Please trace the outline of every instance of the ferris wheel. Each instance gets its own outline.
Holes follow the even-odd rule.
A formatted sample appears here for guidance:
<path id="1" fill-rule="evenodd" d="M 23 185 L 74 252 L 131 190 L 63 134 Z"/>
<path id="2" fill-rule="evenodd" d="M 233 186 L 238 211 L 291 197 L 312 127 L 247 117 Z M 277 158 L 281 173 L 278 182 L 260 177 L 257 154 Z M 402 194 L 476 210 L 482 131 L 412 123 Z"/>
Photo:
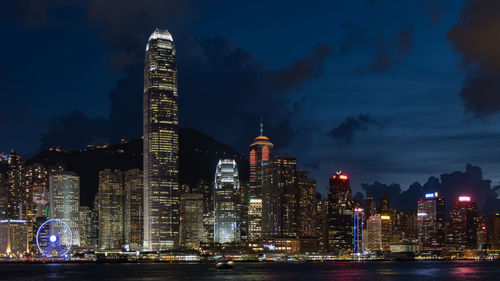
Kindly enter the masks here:
<path id="1" fill-rule="evenodd" d="M 63 221 L 59 219 L 51 219 L 44 222 L 38 229 L 36 237 L 36 242 L 39 250 L 42 256 L 49 257 L 66 257 L 70 249 L 73 242 L 73 235 L 71 230 L 69 226 Z"/>

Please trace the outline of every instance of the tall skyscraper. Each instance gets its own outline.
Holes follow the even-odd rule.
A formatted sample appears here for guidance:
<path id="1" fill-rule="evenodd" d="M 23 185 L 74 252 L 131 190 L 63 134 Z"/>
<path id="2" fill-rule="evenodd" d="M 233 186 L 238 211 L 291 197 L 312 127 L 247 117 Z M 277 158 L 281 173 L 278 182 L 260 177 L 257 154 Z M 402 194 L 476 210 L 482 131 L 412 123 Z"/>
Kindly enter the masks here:
<path id="1" fill-rule="evenodd" d="M 107 169 L 99 172 L 99 240 L 99 249 L 103 250 L 112 249 L 122 249 L 125 243 L 124 220 L 124 204 L 123 173 L 119 170 L 111 170 Z"/>
<path id="2" fill-rule="evenodd" d="M 213 243 L 214 241 L 214 191 L 211 183 L 207 182 L 203 180 L 199 180 L 196 187 L 197 192 L 203 194 L 203 214 L 204 236 L 204 242 Z"/>
<path id="3" fill-rule="evenodd" d="M 467 196 L 460 196 L 457 201 L 453 202 L 453 207 L 450 213 L 451 224 L 452 240 L 451 242 L 458 248 L 474 249 L 477 248 L 477 206 L 475 202 L 471 201 L 471 197 Z"/>
<path id="4" fill-rule="evenodd" d="M 260 134 L 250 146 L 250 180 L 248 220 L 249 220 L 249 227 L 248 234 L 250 242 L 262 238 L 263 226 L 262 228 L 263 212 L 270 207 L 269 198 L 264 195 L 263 189 L 265 185 L 272 185 L 272 169 L 271 165 L 273 157 L 273 148 L 274 146 L 267 137 L 263 135 L 263 125 L 261 121 L 260 127 L 261 126 Z"/>
<path id="5" fill-rule="evenodd" d="M 328 205 L 328 251 L 335 253 L 344 253 L 352 251 L 353 247 L 353 211 L 351 190 L 348 177 L 349 176 L 339 171 L 331 177 L 329 182 Z"/>
<path id="6" fill-rule="evenodd" d="M 489 218 L 488 237 L 488 242 L 494 250 L 495 249 L 500 249 L 500 213 L 492 213 Z"/>
<path id="7" fill-rule="evenodd" d="M 297 177 L 296 158 L 288 156 L 277 156 L 272 162 L 274 172 L 271 184 L 264 187 L 264 198 L 275 198 L 274 200 L 266 201 L 269 205 L 263 205 L 263 218 L 269 216 L 271 223 L 275 219 L 275 223 L 269 225 L 266 232 L 264 232 L 266 238 L 271 237 L 295 238 L 298 236 L 299 228 L 298 220 L 299 218 Z M 271 187 L 268 190 L 267 186 Z"/>
<path id="8" fill-rule="evenodd" d="M 299 202 L 297 210 L 298 211 L 299 237 L 303 238 L 312 237 L 317 237 L 316 232 L 316 216 L 318 215 L 317 208 L 318 203 L 316 194 L 317 190 L 316 180 L 307 177 L 307 172 L 303 170 L 299 170 L 297 173 L 297 177 L 298 197 Z"/>
<path id="9" fill-rule="evenodd" d="M 200 242 L 203 242 L 205 239 L 205 234 L 203 222 L 203 194 L 199 193 L 184 193 L 180 195 L 180 246 L 193 249 L 198 249 L 200 246 Z"/>
<path id="10" fill-rule="evenodd" d="M 79 215 L 80 223 L 79 221 L 80 227 L 80 246 L 83 247 L 91 247 L 91 244 L 89 240 L 90 220 L 91 216 L 90 215 L 90 210 L 88 206 L 80 206 Z"/>
<path id="11" fill-rule="evenodd" d="M 0 220 L 0 254 L 11 254 L 15 255 L 22 254 L 29 251 L 27 240 L 26 220 L 10 219 L 6 219 L 4 220 Z"/>
<path id="12" fill-rule="evenodd" d="M 364 210 L 361 208 L 356 208 L 354 209 L 353 218 L 353 240 L 354 238 L 353 245 L 353 251 L 356 253 L 361 253 L 363 250 L 363 237 L 364 219 L 363 214 L 364 216 Z"/>
<path id="13" fill-rule="evenodd" d="M 445 200 L 436 192 L 431 193 L 426 193 L 424 198 L 418 199 L 417 212 L 418 236 L 423 249 L 432 250 L 440 250 L 444 246 L 445 238 Z"/>
<path id="14" fill-rule="evenodd" d="M 144 145 L 143 149 L 144 171 L 144 249 L 150 251 L 162 250 L 176 248 L 179 241 L 179 202 L 178 161 L 179 148 L 178 139 L 178 103 L 176 53 L 172 35 L 166 30 L 156 29 L 151 35 L 146 46 L 144 77 L 143 110 L 144 114 Z"/>
<path id="15" fill-rule="evenodd" d="M 142 185 L 142 171 L 135 169 L 124 171 L 107 169 L 99 172 L 99 231 L 98 233 L 100 249 L 118 249 L 122 248 L 136 250 L 141 249 L 142 235 L 142 208 L 143 204 L 142 197 L 143 190 Z"/>
<path id="16" fill-rule="evenodd" d="M 392 237 L 392 228 L 391 217 L 386 215 L 377 214 L 370 216 L 367 222 L 367 234 L 366 249 L 369 251 L 389 251 Z"/>
<path id="17" fill-rule="evenodd" d="M 214 243 L 225 243 L 240 242 L 240 212 L 241 208 L 240 201 L 240 184 L 237 166 L 235 160 L 231 159 L 221 159 L 218 163 L 216 168 L 214 186 Z"/>
<path id="18" fill-rule="evenodd" d="M 26 197 L 26 189 L 23 184 L 23 170 L 24 164 L 19 153 L 14 152 L 8 153 L 8 168 L 7 172 L 8 188 L 8 195 L 7 217 L 10 218 L 22 218 L 21 215 L 22 213 L 20 207 L 27 204 Z"/>
<path id="19" fill-rule="evenodd" d="M 62 219 L 70 228 L 73 235 L 73 245 L 80 246 L 80 222 L 79 218 L 80 196 L 80 177 L 74 172 L 65 171 L 63 172 L 56 172 L 49 177 L 49 201 L 50 217 L 53 219 Z M 65 244 L 69 244 L 69 240 Z"/>
<path id="20" fill-rule="evenodd" d="M 132 169 L 124 172 L 124 192 L 125 196 L 124 209 L 125 212 L 124 217 L 125 247 L 131 250 L 138 250 L 142 249 L 143 235 L 143 220 L 144 222 L 143 213 L 143 195 L 144 191 L 143 186 L 143 174 L 141 170 L 137 169 Z"/>

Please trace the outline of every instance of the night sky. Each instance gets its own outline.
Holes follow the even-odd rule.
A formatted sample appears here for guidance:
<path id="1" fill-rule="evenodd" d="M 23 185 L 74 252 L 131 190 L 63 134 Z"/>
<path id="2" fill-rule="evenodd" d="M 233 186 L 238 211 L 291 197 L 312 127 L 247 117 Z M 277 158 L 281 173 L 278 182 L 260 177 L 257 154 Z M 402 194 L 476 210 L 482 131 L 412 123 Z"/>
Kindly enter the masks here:
<path id="1" fill-rule="evenodd" d="M 264 132 L 275 144 L 277 153 L 296 156 L 299 164 L 318 180 L 319 189 L 325 194 L 329 175 L 340 168 L 350 175 L 354 191 L 362 191 L 362 183 L 399 183 L 403 191 L 416 181 L 424 184 L 429 177 L 464 170 L 468 162 L 482 168 L 483 177 L 492 180 L 491 189 L 500 183 L 500 0 L 442 1 L 184 1 L 80 0 L 40 1 L 3 1 L 0 14 L 0 151 L 15 150 L 29 156 L 44 148 L 55 145 L 81 149 L 85 144 L 139 137 L 142 133 L 142 97 L 144 49 L 150 33 L 156 28 L 168 29 L 175 39 L 178 59 L 180 116 L 182 123 L 199 130 L 247 154 L 248 146 L 259 132 L 260 115 L 264 120 Z"/>

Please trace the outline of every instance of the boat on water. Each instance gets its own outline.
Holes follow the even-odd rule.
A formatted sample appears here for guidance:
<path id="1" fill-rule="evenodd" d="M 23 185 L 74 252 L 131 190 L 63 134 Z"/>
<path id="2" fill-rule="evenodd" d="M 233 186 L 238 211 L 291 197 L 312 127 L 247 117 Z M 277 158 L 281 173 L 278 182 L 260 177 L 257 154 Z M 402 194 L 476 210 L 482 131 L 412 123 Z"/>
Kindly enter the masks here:
<path id="1" fill-rule="evenodd" d="M 223 257 L 216 259 L 216 263 L 215 267 L 218 269 L 232 269 L 234 264 L 233 260 L 229 258 Z"/>

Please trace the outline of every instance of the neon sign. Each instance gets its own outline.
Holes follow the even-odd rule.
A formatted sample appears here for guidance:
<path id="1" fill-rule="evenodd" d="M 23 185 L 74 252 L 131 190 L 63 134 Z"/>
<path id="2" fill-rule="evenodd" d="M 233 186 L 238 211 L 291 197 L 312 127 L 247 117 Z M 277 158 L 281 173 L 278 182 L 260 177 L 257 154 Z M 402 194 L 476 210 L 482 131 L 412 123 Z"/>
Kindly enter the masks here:
<path id="1" fill-rule="evenodd" d="M 472 199 L 471 198 L 470 196 L 459 196 L 459 198 L 458 198 L 460 202 L 468 202 Z"/>

